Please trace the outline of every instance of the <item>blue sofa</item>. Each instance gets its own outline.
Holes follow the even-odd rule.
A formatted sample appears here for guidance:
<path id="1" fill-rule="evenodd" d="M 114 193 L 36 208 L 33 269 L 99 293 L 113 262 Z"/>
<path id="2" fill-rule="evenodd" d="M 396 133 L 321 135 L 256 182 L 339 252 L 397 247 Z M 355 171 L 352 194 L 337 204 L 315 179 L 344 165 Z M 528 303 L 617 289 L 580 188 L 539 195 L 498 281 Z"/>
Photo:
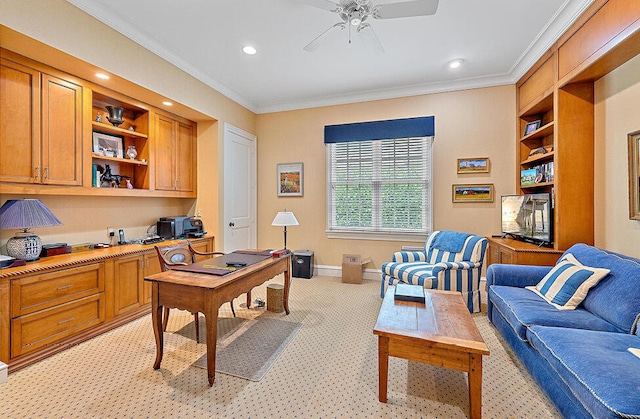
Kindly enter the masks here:
<path id="1" fill-rule="evenodd" d="M 569 418 L 640 418 L 640 357 L 628 348 L 640 348 L 640 260 L 582 244 L 577 244 L 568 249 L 557 264 L 570 254 L 581 264 L 589 267 L 609 269 L 609 273 L 590 289 L 581 304 L 572 310 L 559 310 L 537 293 L 523 287 L 537 285 L 554 267 L 494 264 L 487 269 L 488 301 L 488 317 L 563 416 Z"/>

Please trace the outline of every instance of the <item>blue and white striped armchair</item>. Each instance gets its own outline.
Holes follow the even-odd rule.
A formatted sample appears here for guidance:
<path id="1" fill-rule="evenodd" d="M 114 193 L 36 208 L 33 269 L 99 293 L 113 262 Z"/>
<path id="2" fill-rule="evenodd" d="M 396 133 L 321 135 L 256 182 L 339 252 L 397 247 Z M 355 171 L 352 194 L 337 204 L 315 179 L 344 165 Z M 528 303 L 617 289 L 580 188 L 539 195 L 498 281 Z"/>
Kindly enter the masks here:
<path id="1" fill-rule="evenodd" d="M 427 289 L 435 289 L 456 291 L 461 292 L 470 312 L 479 312 L 481 304 L 479 286 L 485 252 L 488 242 L 486 238 L 470 234 L 451 231 L 433 231 L 426 240 L 424 250 L 418 251 L 402 251 L 394 253 L 392 261 L 382 264 L 381 298 L 383 297 L 387 285 L 394 285 L 400 282 L 422 286 Z"/>

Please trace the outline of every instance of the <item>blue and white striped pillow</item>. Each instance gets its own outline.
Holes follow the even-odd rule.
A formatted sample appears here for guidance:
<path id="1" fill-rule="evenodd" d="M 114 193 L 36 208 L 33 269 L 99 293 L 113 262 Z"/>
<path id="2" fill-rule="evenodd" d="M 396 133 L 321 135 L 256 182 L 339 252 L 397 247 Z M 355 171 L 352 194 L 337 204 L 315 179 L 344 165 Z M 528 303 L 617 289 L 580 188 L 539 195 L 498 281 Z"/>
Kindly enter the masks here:
<path id="1" fill-rule="evenodd" d="M 573 310 L 582 302 L 587 295 L 588 291 L 610 272 L 608 269 L 600 268 L 595 268 L 582 265 L 573 255 L 569 253 L 563 257 L 545 277 L 534 287 L 526 287 L 542 297 L 555 307 L 562 310 Z"/>

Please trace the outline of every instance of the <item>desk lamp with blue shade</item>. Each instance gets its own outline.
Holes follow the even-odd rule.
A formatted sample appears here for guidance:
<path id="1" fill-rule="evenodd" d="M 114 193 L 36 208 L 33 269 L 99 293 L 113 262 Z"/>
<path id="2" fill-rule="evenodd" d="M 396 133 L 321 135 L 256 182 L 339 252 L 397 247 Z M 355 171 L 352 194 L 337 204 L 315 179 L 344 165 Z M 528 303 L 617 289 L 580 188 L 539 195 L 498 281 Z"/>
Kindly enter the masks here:
<path id="1" fill-rule="evenodd" d="M 14 258 L 29 261 L 37 260 L 40 256 L 42 249 L 42 242 L 40 238 L 28 229 L 29 228 L 62 225 L 62 223 L 39 199 L 20 199 L 16 200 L 7 200 L 0 208 L 0 230 L 13 229 L 22 229 L 13 237 L 8 240 L 6 246 L 8 255 Z"/>

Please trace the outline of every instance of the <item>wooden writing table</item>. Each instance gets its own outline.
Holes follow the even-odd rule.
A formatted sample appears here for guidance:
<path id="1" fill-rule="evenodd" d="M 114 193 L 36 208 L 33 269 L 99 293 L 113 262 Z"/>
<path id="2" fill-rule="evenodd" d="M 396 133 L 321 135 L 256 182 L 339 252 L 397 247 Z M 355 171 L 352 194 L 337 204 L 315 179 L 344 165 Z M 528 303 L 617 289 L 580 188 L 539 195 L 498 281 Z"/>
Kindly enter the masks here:
<path id="1" fill-rule="evenodd" d="M 378 335 L 379 367 L 379 402 L 387 403 L 388 357 L 393 356 L 468 373 L 470 408 L 470 418 L 481 418 L 482 364 L 482 355 L 489 355 L 489 350 L 482 338 L 459 292 L 449 291 L 425 290 L 425 303 L 419 303 L 394 300 L 395 287 L 391 286 L 385 295 L 376 325 L 373 332 Z"/>
<path id="2" fill-rule="evenodd" d="M 280 258 L 270 258 L 222 276 L 184 271 L 171 270 L 146 277 L 145 280 L 152 282 L 152 320 L 157 349 L 154 369 L 160 369 L 163 353 L 163 338 L 162 317 L 163 307 L 183 309 L 194 313 L 202 311 L 206 320 L 206 335 L 208 382 L 211 387 L 215 379 L 215 365 L 218 310 L 221 305 L 244 293 L 247 293 L 247 306 L 250 306 L 250 290 L 281 273 L 284 273 L 284 287 L 283 304 L 286 314 L 289 314 L 288 300 L 290 285 L 290 253 Z"/>

